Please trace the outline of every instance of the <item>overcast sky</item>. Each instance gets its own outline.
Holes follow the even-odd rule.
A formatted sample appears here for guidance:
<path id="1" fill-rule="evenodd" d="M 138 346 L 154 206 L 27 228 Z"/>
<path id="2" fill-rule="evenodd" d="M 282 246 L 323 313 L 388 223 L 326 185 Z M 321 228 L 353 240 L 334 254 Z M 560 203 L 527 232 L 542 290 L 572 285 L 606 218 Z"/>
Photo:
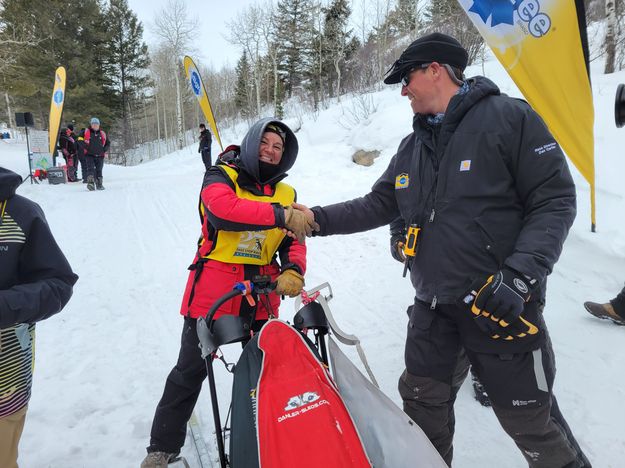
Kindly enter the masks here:
<path id="1" fill-rule="evenodd" d="M 222 36 L 229 33 L 225 24 L 233 19 L 239 11 L 243 10 L 251 2 L 247 0 L 184 0 L 190 15 L 197 18 L 199 22 L 199 27 L 194 45 L 198 52 L 193 58 L 205 65 L 218 69 L 227 64 L 234 66 L 240 55 L 239 50 Z M 128 0 L 129 7 L 134 11 L 144 27 L 144 39 L 152 50 L 157 41 L 153 33 L 155 16 L 165 8 L 168 2 L 167 0 Z"/>
<path id="2" fill-rule="evenodd" d="M 240 56 L 241 52 L 237 47 L 229 43 L 224 37 L 230 34 L 226 24 L 235 18 L 238 13 L 244 10 L 247 5 L 253 4 L 264 3 L 256 0 L 184 0 L 189 14 L 198 19 L 199 27 L 194 45 L 199 54 L 191 54 L 195 61 L 218 69 L 227 64 L 234 67 Z M 153 32 L 155 16 L 166 7 L 168 0 L 128 0 L 129 7 L 134 11 L 144 27 L 144 39 L 152 50 L 158 41 Z M 367 5 L 367 23 L 364 27 L 366 31 L 370 25 L 368 23 L 375 20 L 376 15 L 374 2 L 366 0 L 352 1 L 353 12 L 351 17 L 353 32 L 360 38 L 363 28 L 363 5 Z M 278 0 L 273 0 L 275 4 Z"/>

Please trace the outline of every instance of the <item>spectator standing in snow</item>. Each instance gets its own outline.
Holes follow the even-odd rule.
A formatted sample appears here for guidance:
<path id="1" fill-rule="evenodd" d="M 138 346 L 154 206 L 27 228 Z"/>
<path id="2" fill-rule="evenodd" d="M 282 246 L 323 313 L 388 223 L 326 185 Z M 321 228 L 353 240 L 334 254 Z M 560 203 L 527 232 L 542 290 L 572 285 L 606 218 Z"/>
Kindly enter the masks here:
<path id="1" fill-rule="evenodd" d="M 545 303 L 546 279 L 557 260 L 576 213 L 575 188 L 564 155 L 539 116 L 524 101 L 501 95 L 496 85 L 484 77 L 463 78 L 469 55 L 456 39 L 436 32 L 417 39 L 404 51 L 385 77 L 385 84 L 401 83 L 401 94 L 409 99 L 414 114 L 413 132 L 401 142 L 387 169 L 365 197 L 311 210 L 302 205 L 295 205 L 319 225 L 318 235 L 357 233 L 385 225 L 400 216 L 419 233 L 415 255 L 410 260 L 411 279 L 415 290 L 415 301 L 408 326 L 405 353 L 406 368 L 398 382 L 405 412 L 422 428 L 447 463 L 452 465 L 455 391 L 452 380 L 462 347 L 487 392 L 499 422 L 516 443 L 531 468 L 591 467 L 562 415 L 552 390 L 555 376 L 554 352 L 542 314 Z"/>
<path id="2" fill-rule="evenodd" d="M 100 122 L 98 118 L 93 117 L 90 122 L 90 127 L 84 131 L 83 141 L 86 165 L 87 165 L 87 187 L 89 191 L 98 190 L 104 190 L 102 172 L 104 163 L 104 159 L 107 155 L 108 150 L 110 145 L 110 141 L 105 132 L 100 127 Z"/>
<path id="3" fill-rule="evenodd" d="M 22 181 L 20 176 L 0 166 L 0 468 L 17 468 L 18 446 L 24 425 L 33 378 L 35 323 L 45 319 L 59 312 L 70 299 L 77 278 L 54 239 L 41 208 L 33 202 L 14 193 Z"/>
<path id="4" fill-rule="evenodd" d="M 211 149 L 212 137 L 210 132 L 202 122 L 199 126 L 200 131 L 198 152 L 201 153 L 202 160 L 204 164 L 207 172 L 212 165 L 211 153 Z"/>
<path id="5" fill-rule="evenodd" d="M 76 143 L 72 131 L 69 127 L 61 129 L 59 140 L 59 146 L 66 162 L 68 179 L 69 182 L 75 182 L 77 178 L 77 168 Z"/>
<path id="6" fill-rule="evenodd" d="M 76 143 L 77 156 L 80 163 L 82 183 L 85 184 L 87 183 L 87 172 L 85 151 L 84 142 L 84 134 L 87 129 L 82 127 L 75 139 Z"/>
<path id="7" fill-rule="evenodd" d="M 231 146 L 226 149 L 227 154 L 206 172 L 200 197 L 200 215 L 202 222 L 202 232 L 183 298 L 180 312 L 184 317 L 180 352 L 177 363 L 169 375 L 153 421 L 148 454 L 142 464 L 142 468 L 163 468 L 176 457 L 184 443 L 187 425 L 207 374 L 205 363 L 200 354 L 196 329 L 196 319 L 206 314 L 216 300 L 231 290 L 235 282 L 252 279 L 256 274 L 268 275 L 278 283 L 274 293 L 269 294 L 269 300 L 252 306 L 240 296 L 221 306 L 214 318 L 227 314 L 237 314 L 249 320 L 250 328 L 257 331 L 270 315 L 277 316 L 281 295 L 296 296 L 303 290 L 306 261 L 305 234 L 311 232 L 312 224 L 307 222 L 305 214 L 290 207 L 296 197 L 294 189 L 281 181 L 295 162 L 299 150 L 296 136 L 284 123 L 267 118 L 256 122 L 247 133 L 240 147 Z M 295 232 L 296 238 L 286 236 L 282 227 Z"/>
<path id="8" fill-rule="evenodd" d="M 584 306 L 588 312 L 601 319 L 610 320 L 619 325 L 625 325 L 625 286 L 618 295 L 607 303 L 584 302 Z"/>

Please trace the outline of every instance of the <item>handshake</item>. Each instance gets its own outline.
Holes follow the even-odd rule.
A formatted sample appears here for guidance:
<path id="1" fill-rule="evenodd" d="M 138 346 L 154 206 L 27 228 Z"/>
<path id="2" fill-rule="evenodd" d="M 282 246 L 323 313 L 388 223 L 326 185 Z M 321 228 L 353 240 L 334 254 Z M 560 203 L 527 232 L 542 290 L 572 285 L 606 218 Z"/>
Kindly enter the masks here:
<path id="1" fill-rule="evenodd" d="M 320 227 L 315 221 L 314 213 L 307 206 L 296 203 L 294 203 L 290 206 L 284 207 L 285 222 L 283 229 L 285 233 L 291 237 L 295 238 L 302 244 L 305 238 L 306 237 L 311 237 L 314 231 L 319 231 Z"/>

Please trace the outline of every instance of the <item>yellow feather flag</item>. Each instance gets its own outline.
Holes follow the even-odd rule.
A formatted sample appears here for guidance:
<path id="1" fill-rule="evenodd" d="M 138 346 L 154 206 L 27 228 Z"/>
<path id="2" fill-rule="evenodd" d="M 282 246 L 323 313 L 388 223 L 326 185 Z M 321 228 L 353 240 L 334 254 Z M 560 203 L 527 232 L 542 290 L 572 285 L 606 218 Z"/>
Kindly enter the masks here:
<path id="1" fill-rule="evenodd" d="M 55 154 L 64 102 L 65 96 L 66 70 L 61 66 L 56 69 L 50 108 L 48 130 L 49 128 L 49 151 L 51 155 Z"/>
<path id="2" fill-rule="evenodd" d="M 595 213 L 594 127 L 594 109 L 588 65 L 588 48 L 583 0 L 457 0 L 532 107 L 538 112 L 571 161 L 588 182 L 591 189 L 591 221 L 593 232 L 596 224 Z"/>
<path id="3" fill-rule="evenodd" d="M 206 119 L 209 124 L 213 134 L 216 138 L 219 145 L 223 152 L 223 149 L 216 122 L 208 96 L 204 85 L 198 70 L 193 60 L 188 56 L 184 56 L 184 68 L 192 90 L 197 99 L 201 109 Z"/>

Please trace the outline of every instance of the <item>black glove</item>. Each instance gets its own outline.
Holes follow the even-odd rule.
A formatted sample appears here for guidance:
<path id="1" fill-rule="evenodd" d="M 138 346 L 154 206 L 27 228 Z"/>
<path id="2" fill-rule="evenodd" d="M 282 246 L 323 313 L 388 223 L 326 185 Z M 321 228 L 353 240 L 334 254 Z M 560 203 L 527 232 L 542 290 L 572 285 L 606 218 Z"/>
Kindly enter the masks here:
<path id="1" fill-rule="evenodd" d="M 399 262 L 403 264 L 406 260 L 403 250 L 405 242 L 405 233 L 392 233 L 390 240 L 390 248 L 392 257 Z"/>
<path id="2" fill-rule="evenodd" d="M 507 341 L 516 337 L 523 337 L 529 334 L 535 334 L 539 331 L 536 326 L 525 320 L 521 315 L 524 309 L 525 303 L 529 300 L 533 288 L 536 284 L 536 280 L 528 279 L 514 271 L 504 268 L 488 278 L 484 284 L 478 289 L 470 310 L 476 317 L 476 324 L 493 338 L 498 338 L 502 335 Z"/>

